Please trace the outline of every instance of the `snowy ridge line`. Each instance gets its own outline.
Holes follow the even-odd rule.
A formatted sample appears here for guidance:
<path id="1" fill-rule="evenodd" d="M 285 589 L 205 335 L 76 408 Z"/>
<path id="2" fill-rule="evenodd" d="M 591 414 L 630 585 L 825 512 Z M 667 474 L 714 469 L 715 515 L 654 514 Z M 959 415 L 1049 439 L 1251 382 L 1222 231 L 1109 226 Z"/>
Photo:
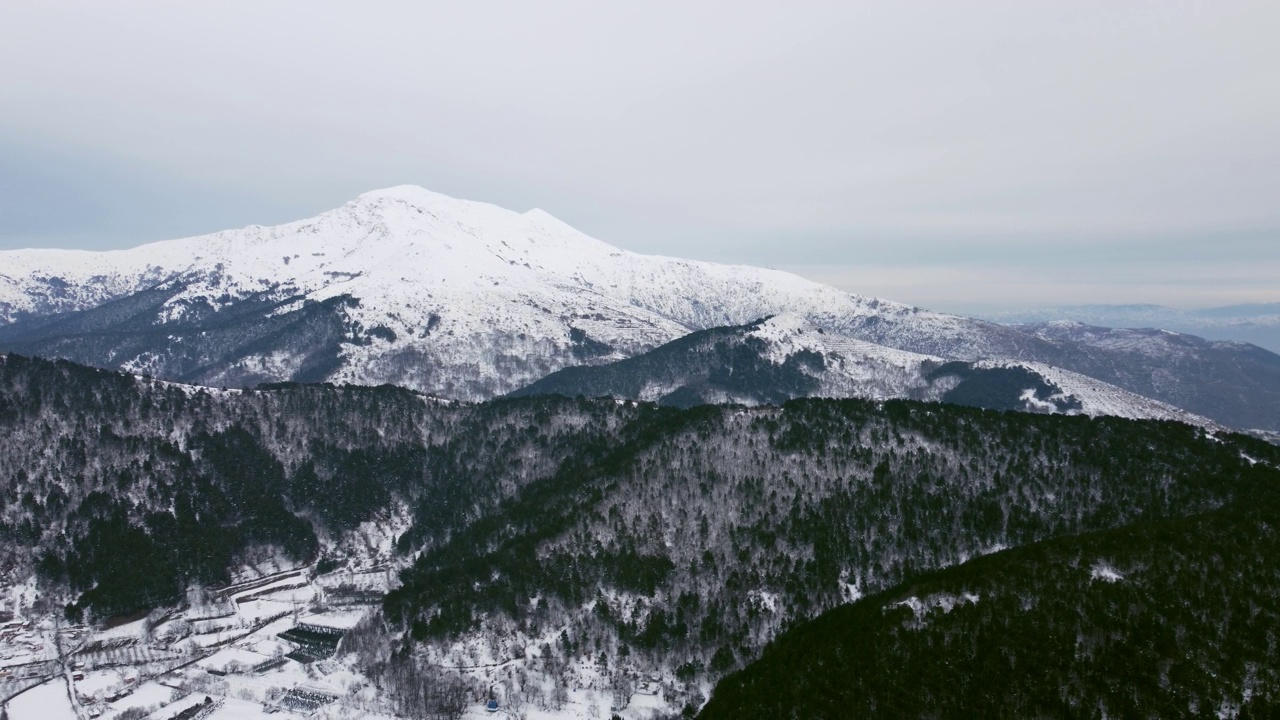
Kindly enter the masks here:
<path id="1" fill-rule="evenodd" d="M 807 350 L 827 353 L 841 353 L 867 360 L 875 359 L 900 367 L 917 367 L 926 361 L 943 362 L 941 357 L 892 348 L 834 332 L 826 332 L 803 316 L 793 312 L 784 312 L 768 318 L 748 334 L 770 343 L 770 359 L 780 364 L 796 352 Z"/>

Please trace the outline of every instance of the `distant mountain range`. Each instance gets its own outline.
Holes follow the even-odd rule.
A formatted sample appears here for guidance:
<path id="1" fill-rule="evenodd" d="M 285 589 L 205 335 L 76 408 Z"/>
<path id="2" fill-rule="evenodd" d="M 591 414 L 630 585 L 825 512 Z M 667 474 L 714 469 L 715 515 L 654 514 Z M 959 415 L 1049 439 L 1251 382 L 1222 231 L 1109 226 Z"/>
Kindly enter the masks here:
<path id="1" fill-rule="evenodd" d="M 794 318 L 824 338 L 817 352 L 830 367 L 819 372 L 775 342 L 768 360 L 816 378 L 804 388 L 757 392 L 758 399 L 813 394 L 902 397 L 940 397 L 944 383 L 919 374 L 925 362 L 987 363 L 985 370 L 1017 364 L 1086 376 L 1232 427 L 1280 430 L 1280 356 L 1250 345 L 1152 333 L 1120 337 L 1101 331 L 1061 331 L 1055 326 L 1012 327 L 851 294 L 778 271 L 642 255 L 623 251 L 582 234 L 540 210 L 518 213 L 410 187 L 365 193 L 350 204 L 310 219 L 270 228 L 253 227 L 109 252 L 28 250 L 0 252 L 0 350 L 51 357 L 204 385 L 245 387 L 280 381 L 394 384 L 453 399 L 482 400 L 519 390 L 567 367 L 604 365 L 639 356 L 698 331 L 737 326 L 774 316 Z M 733 388 L 712 382 L 700 399 L 731 398 Z"/>
<path id="2" fill-rule="evenodd" d="M 1008 324 L 1033 324 L 1057 321 L 1073 321 L 1098 326 L 1122 328 L 1154 328 L 1197 335 L 1212 340 L 1224 340 L 1250 343 L 1274 352 L 1280 352 L 1280 302 L 1235 305 L 1193 310 L 1185 310 L 1149 304 L 1111 305 L 1100 304 L 1051 307 L 1020 311 L 980 314 L 985 319 Z"/>

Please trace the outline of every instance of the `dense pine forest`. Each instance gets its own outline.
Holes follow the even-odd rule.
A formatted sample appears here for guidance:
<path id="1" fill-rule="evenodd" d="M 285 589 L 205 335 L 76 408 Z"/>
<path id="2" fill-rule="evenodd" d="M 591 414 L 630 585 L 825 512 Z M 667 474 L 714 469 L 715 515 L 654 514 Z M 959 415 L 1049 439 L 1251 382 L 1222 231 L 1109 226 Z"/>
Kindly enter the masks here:
<path id="1" fill-rule="evenodd" d="M 779 637 L 756 663 L 722 681 L 699 718 L 835 718 L 860 717 L 1017 718 L 1037 717 L 1124 718 L 1222 717 L 1271 718 L 1280 713 L 1280 549 L 1280 488 L 1269 482 L 1248 498 L 1204 515 L 1144 523 L 1131 527 L 1029 545 L 924 575 L 872 597 L 832 611 Z"/>
<path id="2" fill-rule="evenodd" d="M 1022 414 L 910 401 L 798 400 L 776 407 L 699 406 L 685 409 L 607 400 L 532 397 L 471 404 L 446 402 L 388 386 L 272 385 L 250 391 L 199 389 L 10 354 L 0 361 L 0 530 L 3 570 L 11 579 L 38 572 L 51 608 L 93 621 L 172 603 L 192 584 L 219 584 L 241 563 L 264 555 L 341 565 L 346 538 L 369 520 L 402 519 L 395 545 L 406 566 L 384 604 L 381 631 L 400 652 L 434 659 L 456 642 L 482 642 L 508 653 L 536 647 L 542 674 L 558 678 L 569 661 L 593 663 L 625 690 L 630 671 L 651 670 L 673 678 L 667 692 L 695 710 L 714 681 L 753 660 L 780 632 L 843 605 L 947 568 L 966 574 L 1025 556 L 999 551 L 1054 540 L 1127 528 L 1188 528 L 1266 497 L 1280 480 L 1280 448 L 1243 436 L 1211 433 L 1178 423 Z M 1265 539 L 1267 503 L 1256 503 L 1258 543 Z M 1118 556 L 1112 562 L 1127 579 L 1139 564 Z M 1188 569 L 1212 559 L 1186 553 Z M 984 601 L 972 606 L 985 613 L 1004 606 Z M 974 622 L 1014 622 L 1005 613 Z M 1139 586 L 1120 582 L 1106 592 Z"/>

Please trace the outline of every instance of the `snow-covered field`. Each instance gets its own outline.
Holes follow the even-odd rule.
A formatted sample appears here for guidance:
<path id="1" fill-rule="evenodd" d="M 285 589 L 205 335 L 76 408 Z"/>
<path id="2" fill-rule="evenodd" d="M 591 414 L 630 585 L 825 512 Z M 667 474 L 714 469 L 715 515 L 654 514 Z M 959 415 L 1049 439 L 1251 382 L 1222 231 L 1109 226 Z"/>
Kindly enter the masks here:
<path id="1" fill-rule="evenodd" d="M 78 720 L 68 695 L 67 685 L 61 677 L 56 677 L 40 685 L 19 695 L 8 703 L 7 710 L 11 720 Z"/>

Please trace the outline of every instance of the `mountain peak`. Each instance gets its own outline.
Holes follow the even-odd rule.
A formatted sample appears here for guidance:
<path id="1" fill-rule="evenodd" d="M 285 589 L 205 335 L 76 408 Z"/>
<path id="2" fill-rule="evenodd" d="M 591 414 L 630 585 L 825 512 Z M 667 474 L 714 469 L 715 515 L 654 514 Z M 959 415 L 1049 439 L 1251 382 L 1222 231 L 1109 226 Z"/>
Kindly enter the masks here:
<path id="1" fill-rule="evenodd" d="M 407 184 L 372 190 L 361 194 L 349 205 L 369 207 L 377 207 L 389 201 L 404 203 L 412 207 L 424 210 L 448 210 L 452 214 L 465 213 L 479 221 L 483 216 L 490 219 L 499 218 L 509 222 L 524 223 L 561 232 L 567 231 L 576 236 L 587 236 L 542 208 L 534 208 L 521 213 L 488 202 L 458 198 L 415 185 Z"/>
<path id="2" fill-rule="evenodd" d="M 387 216 L 386 210 L 396 207 L 415 210 L 419 213 L 444 214 L 450 219 L 469 224 L 479 225 L 508 224 L 521 218 L 520 214 L 497 205 L 485 202 L 458 198 L 414 185 L 401 185 L 364 192 L 344 209 L 369 210 L 380 216 Z M 401 214 L 393 211 L 391 215 Z"/>
<path id="3" fill-rule="evenodd" d="M 366 191 L 358 196 L 354 202 L 361 203 L 372 202 L 386 199 L 401 200 L 413 203 L 418 202 L 446 201 L 459 202 L 470 202 L 430 190 L 420 186 L 408 184 Z"/>

